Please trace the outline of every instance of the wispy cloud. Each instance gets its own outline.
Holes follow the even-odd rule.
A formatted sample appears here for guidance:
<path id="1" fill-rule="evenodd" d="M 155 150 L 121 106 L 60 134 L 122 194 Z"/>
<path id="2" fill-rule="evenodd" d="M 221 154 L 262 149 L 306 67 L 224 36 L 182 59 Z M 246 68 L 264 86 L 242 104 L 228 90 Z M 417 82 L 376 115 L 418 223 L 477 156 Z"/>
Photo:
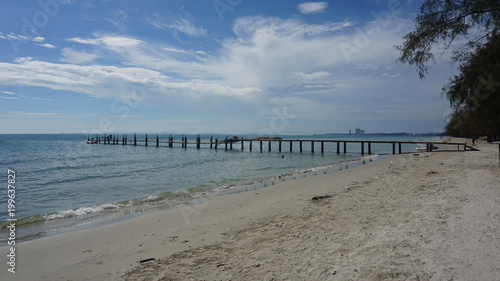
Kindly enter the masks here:
<path id="1" fill-rule="evenodd" d="M 128 16 L 126 12 L 122 10 L 118 10 L 111 13 L 111 17 L 105 17 L 104 19 L 110 23 L 117 29 L 122 32 L 126 30 L 128 21 Z"/>
<path id="2" fill-rule="evenodd" d="M 63 48 L 61 52 L 61 61 L 69 63 L 73 63 L 78 64 L 82 63 L 91 62 L 95 60 L 99 55 L 95 53 L 91 53 L 87 52 L 77 51 L 71 48 Z"/>
<path id="3" fill-rule="evenodd" d="M 328 7 L 328 3 L 326 2 L 305 2 L 298 5 L 298 7 L 299 11 L 304 14 L 315 14 L 324 12 L 324 10 Z"/>
<path id="4" fill-rule="evenodd" d="M 52 49 L 56 49 L 57 47 L 53 45 L 48 43 L 43 43 L 45 44 L 34 44 L 36 45 L 47 48 Z"/>
<path id="5" fill-rule="evenodd" d="M 119 36 L 101 36 L 103 37 L 92 38 L 88 39 L 77 37 L 66 39 L 67 41 L 72 42 L 88 45 L 103 45 L 109 47 L 134 47 L 142 43 L 143 41 L 127 37 Z"/>
<path id="6" fill-rule="evenodd" d="M 183 16 L 173 17 L 166 19 L 157 14 L 152 17 L 147 18 L 147 22 L 157 28 L 164 31 L 170 31 L 176 34 L 181 33 L 191 36 L 198 37 L 203 37 L 207 36 L 207 30 L 200 26 L 196 26 L 193 18 L 191 15 L 187 14 Z"/>

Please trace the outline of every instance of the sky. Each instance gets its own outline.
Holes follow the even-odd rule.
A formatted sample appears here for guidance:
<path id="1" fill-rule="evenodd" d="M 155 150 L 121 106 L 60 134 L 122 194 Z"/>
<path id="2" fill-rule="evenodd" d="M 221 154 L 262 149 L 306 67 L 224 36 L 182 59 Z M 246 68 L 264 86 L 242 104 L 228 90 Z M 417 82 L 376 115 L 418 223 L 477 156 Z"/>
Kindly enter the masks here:
<path id="1" fill-rule="evenodd" d="M 415 67 L 397 62 L 399 53 L 394 46 L 403 44 L 402 36 L 414 29 L 414 21 L 422 1 L 394 0 L 370 0 L 311 2 L 287 0 L 101 0 L 91 1 L 69 0 L 1 0 L 0 8 L 0 133 L 114 133 L 127 132 L 150 133 L 208 133 L 269 135 L 343 133 L 360 128 L 368 133 L 385 132 L 402 132 L 415 133 L 442 132 L 450 111 L 448 101 L 441 96 L 441 89 L 457 71 L 457 66 L 450 63 L 450 54 L 440 51 L 426 79 L 420 80 Z"/>

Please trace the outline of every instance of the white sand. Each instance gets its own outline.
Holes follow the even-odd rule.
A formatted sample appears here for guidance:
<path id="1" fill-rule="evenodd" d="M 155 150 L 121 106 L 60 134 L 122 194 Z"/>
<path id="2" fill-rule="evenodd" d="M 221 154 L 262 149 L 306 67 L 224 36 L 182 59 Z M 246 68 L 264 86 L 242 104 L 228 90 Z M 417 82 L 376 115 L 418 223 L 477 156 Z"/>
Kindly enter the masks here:
<path id="1" fill-rule="evenodd" d="M 356 168 L 345 169 L 339 172 L 286 182 L 255 191 L 212 198 L 201 204 L 147 214 L 125 222 L 67 233 L 17 244 L 18 266 L 16 275 L 4 271 L 0 275 L 1 280 L 271 280 L 496 280 L 500 277 L 500 198 L 498 158 L 498 146 L 479 143 L 479 152 L 442 152 L 396 155 Z M 312 197 L 327 194 L 333 197 L 311 202 Z M 147 258 L 157 259 L 141 264 L 137 261 Z M 8 249 L 2 247 L 0 253 L 5 257 Z"/>

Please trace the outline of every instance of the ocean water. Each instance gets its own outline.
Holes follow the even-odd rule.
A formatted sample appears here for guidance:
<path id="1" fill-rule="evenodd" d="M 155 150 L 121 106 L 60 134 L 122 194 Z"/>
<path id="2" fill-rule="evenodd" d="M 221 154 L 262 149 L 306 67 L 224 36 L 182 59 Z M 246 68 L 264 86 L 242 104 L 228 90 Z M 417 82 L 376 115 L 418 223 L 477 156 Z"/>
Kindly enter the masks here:
<path id="1" fill-rule="evenodd" d="M 249 152 L 249 142 L 242 151 L 240 142 L 233 144 L 233 150 L 225 150 L 223 145 L 216 150 L 204 145 L 198 150 L 193 143 L 183 149 L 179 143 L 170 148 L 164 142 L 157 148 L 153 142 L 147 146 L 119 145 L 87 144 L 87 135 L 71 134 L 54 135 L 0 135 L 0 166 L 2 170 L 3 189 L 0 193 L 0 243 L 4 243 L 7 236 L 6 221 L 10 218 L 7 210 L 8 200 L 7 192 L 8 170 L 14 171 L 16 176 L 15 217 L 17 221 L 17 240 L 30 239 L 54 233 L 117 221 L 151 210 L 169 207 L 198 198 L 223 192 L 238 191 L 270 185 L 279 180 L 294 178 L 298 175 L 311 175 L 333 171 L 340 163 L 361 159 L 360 144 L 349 143 L 346 153 L 336 153 L 336 143 L 325 143 L 325 153 L 321 153 L 320 143 L 315 144 L 315 153 L 311 153 L 310 142 L 303 142 L 303 153 L 299 152 L 299 143 L 293 143 L 293 152 L 289 152 L 289 142 L 282 142 L 282 152 L 278 152 L 278 142 L 272 142 L 272 150 L 268 152 L 268 141 L 263 141 L 263 153 L 258 142 L 253 142 L 253 151 Z M 377 140 L 426 141 L 428 137 L 340 136 L 281 136 L 285 139 L 304 139 L 345 140 L 356 139 Z M 372 144 L 373 155 L 391 154 L 392 150 L 391 144 Z M 412 151 L 416 145 L 403 145 L 403 151 Z M 202 142 L 209 140 L 210 135 L 202 135 Z M 197 136 L 189 134 L 188 140 L 193 142 Z M 159 135 L 160 140 L 167 140 L 169 135 Z M 223 135 L 213 135 L 214 138 L 225 139 Z M 143 140 L 145 135 L 137 135 L 138 140 Z M 175 140 L 181 140 L 181 135 L 174 135 Z M 150 142 L 157 135 L 149 135 Z M 133 140 L 133 135 L 128 134 L 129 141 Z"/>

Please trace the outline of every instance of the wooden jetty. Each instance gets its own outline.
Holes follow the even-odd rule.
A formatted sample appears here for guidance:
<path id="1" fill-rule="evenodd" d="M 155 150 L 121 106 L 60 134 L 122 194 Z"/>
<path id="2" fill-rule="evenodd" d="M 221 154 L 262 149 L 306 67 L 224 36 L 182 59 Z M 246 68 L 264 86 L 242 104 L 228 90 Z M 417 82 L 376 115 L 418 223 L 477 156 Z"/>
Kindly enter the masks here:
<path id="1" fill-rule="evenodd" d="M 94 138 L 89 136 L 87 143 L 98 144 L 127 145 L 157 146 L 155 147 L 166 146 L 171 148 L 179 146 L 183 148 L 194 147 L 199 149 L 203 146 L 212 149 L 220 149 L 223 145 L 225 150 L 233 150 L 234 145 L 240 144 L 240 149 L 244 151 L 245 145 L 249 146 L 249 151 L 254 151 L 254 143 L 258 145 L 258 150 L 263 153 L 264 143 L 267 142 L 267 151 L 272 152 L 272 143 L 277 143 L 279 152 L 283 151 L 282 143 L 288 144 L 289 152 L 295 152 L 293 151 L 304 152 L 303 143 L 309 143 L 310 152 L 314 154 L 319 143 L 321 153 L 325 153 L 325 144 L 329 145 L 332 151 L 332 145 L 337 148 L 331 152 L 342 153 L 347 154 L 348 144 L 356 143 L 360 145 L 361 154 L 372 154 L 372 144 L 384 144 L 392 146 L 392 154 L 403 154 L 402 144 L 412 144 L 419 145 L 424 142 L 406 141 L 392 141 L 370 140 L 336 140 L 314 139 L 284 139 L 275 137 L 253 138 L 248 139 L 228 136 L 224 139 L 215 139 L 211 136 L 209 141 L 201 142 L 201 135 L 196 135 L 195 141 L 188 141 L 187 135 L 182 135 L 180 140 L 175 140 L 171 134 L 167 140 L 160 140 L 158 135 L 153 138 L 148 138 L 147 133 L 144 139 L 137 139 L 137 134 L 134 134 L 133 139 L 129 139 L 127 134 L 119 135 L 104 135 L 98 135 Z M 456 145 L 458 150 L 477 150 L 466 143 L 436 142 L 425 142 L 426 147 L 425 151 L 433 151 L 436 144 L 443 145 Z M 411 152 L 415 152 L 414 148 Z"/>

